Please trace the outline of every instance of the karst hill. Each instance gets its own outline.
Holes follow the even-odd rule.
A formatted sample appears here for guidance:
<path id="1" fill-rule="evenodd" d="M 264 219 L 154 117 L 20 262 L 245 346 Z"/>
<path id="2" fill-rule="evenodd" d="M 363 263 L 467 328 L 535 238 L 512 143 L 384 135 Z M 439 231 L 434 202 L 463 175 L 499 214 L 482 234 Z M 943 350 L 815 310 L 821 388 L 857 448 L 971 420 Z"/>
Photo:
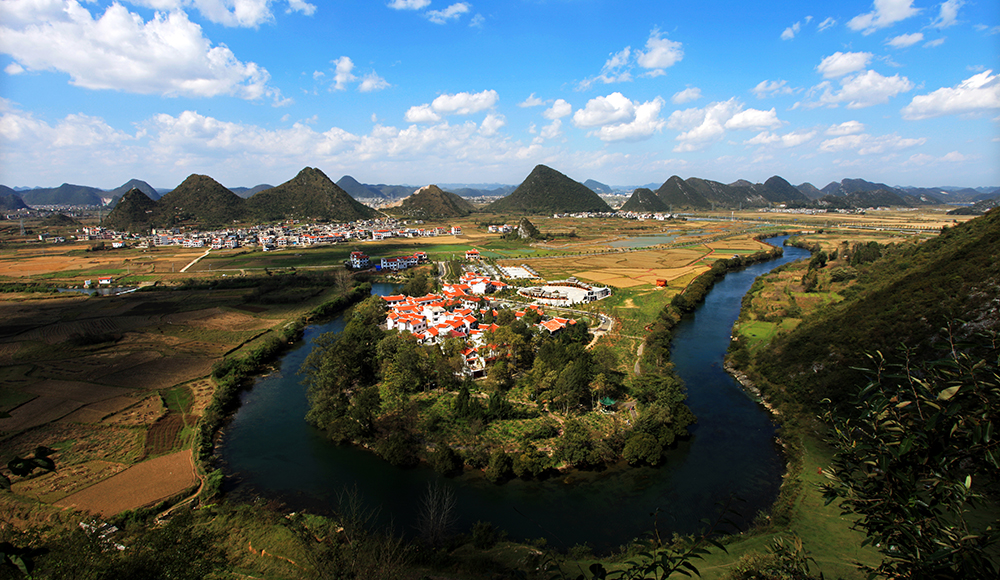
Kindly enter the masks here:
<path id="1" fill-rule="evenodd" d="M 543 214 L 589 212 L 612 212 L 610 206 L 594 192 L 582 184 L 553 169 L 539 164 L 518 187 L 509 195 L 486 206 L 482 211 L 492 213 Z"/>
<path id="2" fill-rule="evenodd" d="M 405 199 L 396 207 L 387 211 L 391 213 L 416 218 L 445 218 L 462 217 L 470 214 L 476 210 L 475 206 L 470 202 L 454 193 L 444 191 L 435 184 L 422 187 Z"/>

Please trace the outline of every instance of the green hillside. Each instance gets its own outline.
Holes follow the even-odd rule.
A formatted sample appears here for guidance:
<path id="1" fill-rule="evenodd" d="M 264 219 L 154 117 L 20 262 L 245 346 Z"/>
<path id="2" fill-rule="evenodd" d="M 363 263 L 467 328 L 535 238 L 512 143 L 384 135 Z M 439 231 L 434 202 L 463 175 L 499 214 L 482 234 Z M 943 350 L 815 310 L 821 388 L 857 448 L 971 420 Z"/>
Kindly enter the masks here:
<path id="1" fill-rule="evenodd" d="M 101 225 L 107 228 L 118 231 L 147 232 L 153 227 L 153 222 L 158 206 L 157 202 L 151 199 L 141 190 L 136 188 L 129 191 L 124 194 L 109 214 L 102 220 Z"/>
<path id="2" fill-rule="evenodd" d="M 235 222 L 244 220 L 247 216 L 244 200 L 208 176 L 195 174 L 190 176 L 176 188 L 158 200 L 153 222 L 154 227 L 166 227 L 186 223 L 206 228 L 231 225 Z"/>
<path id="3" fill-rule="evenodd" d="M 873 243 L 854 247 L 841 246 L 841 259 L 850 254 L 852 266 L 825 273 L 819 268 L 820 275 L 857 279 L 842 293 L 845 299 L 820 311 L 787 334 L 777 337 L 768 350 L 759 355 L 758 369 L 771 384 L 783 385 L 791 399 L 811 406 L 826 398 L 841 402 L 859 384 L 863 384 L 868 374 L 854 369 L 872 366 L 866 354 L 882 353 L 890 362 L 903 360 L 898 347 L 905 345 L 912 360 L 934 360 L 957 344 L 962 351 L 982 357 L 989 347 L 979 333 L 1000 329 L 1000 313 L 997 309 L 997 282 L 1000 278 L 1000 212 L 992 211 L 981 217 L 944 231 L 939 237 L 921 244 L 879 246 Z"/>
<path id="4" fill-rule="evenodd" d="M 645 212 L 668 212 L 669 208 L 653 191 L 647 188 L 639 188 L 633 191 L 632 195 L 620 209 L 622 211 Z"/>
<path id="5" fill-rule="evenodd" d="M 509 195 L 485 207 L 483 212 L 503 213 L 542 214 L 583 212 L 611 212 L 611 208 L 593 191 L 555 170 L 543 165 L 537 165 L 520 186 Z"/>
<path id="6" fill-rule="evenodd" d="M 290 219 L 317 220 L 339 222 L 346 222 L 375 217 L 378 212 L 358 202 L 331 180 L 320 169 L 305 167 L 294 178 L 278 186 L 259 192 L 246 201 L 249 214 L 256 220 L 265 222 Z"/>
<path id="7" fill-rule="evenodd" d="M 386 211 L 395 214 L 400 214 L 408 217 L 423 218 L 438 218 L 461 217 L 468 215 L 475 211 L 475 206 L 463 198 L 453 193 L 444 191 L 435 185 L 429 185 L 419 189 L 412 195 L 404 199 L 398 207 L 392 208 Z"/>

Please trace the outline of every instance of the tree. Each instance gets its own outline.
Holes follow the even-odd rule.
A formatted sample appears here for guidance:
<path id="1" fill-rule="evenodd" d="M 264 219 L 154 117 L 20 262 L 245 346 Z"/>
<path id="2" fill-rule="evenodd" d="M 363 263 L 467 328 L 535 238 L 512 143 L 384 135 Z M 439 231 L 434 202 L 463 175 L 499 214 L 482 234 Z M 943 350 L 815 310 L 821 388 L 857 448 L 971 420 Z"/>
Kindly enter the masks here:
<path id="1" fill-rule="evenodd" d="M 623 457 L 632 465 L 647 463 L 654 466 L 658 465 L 662 458 L 663 452 L 663 447 L 654 436 L 647 433 L 635 433 L 627 440 L 623 453 Z"/>
<path id="2" fill-rule="evenodd" d="M 838 499 L 845 514 L 859 515 L 856 525 L 868 535 L 863 544 L 876 546 L 883 554 L 883 563 L 869 572 L 893 578 L 996 578 L 995 548 L 1000 537 L 1000 522 L 979 509 L 1000 470 L 1000 444 L 993 434 L 994 425 L 1000 420 L 1000 387 L 996 349 L 986 359 L 970 359 L 954 344 L 949 358 L 933 363 L 906 362 L 897 366 L 887 366 L 880 357 L 874 357 L 873 377 L 854 399 L 854 409 L 845 416 L 832 411 L 827 415 L 834 425 L 833 443 L 838 447 L 823 490 L 828 503 Z"/>

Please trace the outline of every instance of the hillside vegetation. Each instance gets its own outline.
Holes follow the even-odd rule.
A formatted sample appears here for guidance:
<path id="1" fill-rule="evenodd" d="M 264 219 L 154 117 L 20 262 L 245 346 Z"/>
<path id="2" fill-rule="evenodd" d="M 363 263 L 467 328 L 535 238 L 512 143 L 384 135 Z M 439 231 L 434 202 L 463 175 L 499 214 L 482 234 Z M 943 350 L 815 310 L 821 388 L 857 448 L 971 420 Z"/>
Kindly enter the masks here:
<path id="1" fill-rule="evenodd" d="M 444 191 L 436 185 L 429 185 L 419 189 L 410 196 L 404 199 L 398 207 L 387 209 L 388 212 L 415 218 L 441 218 L 462 217 L 470 214 L 476 210 L 472 203 L 453 193 Z"/>
<path id="2" fill-rule="evenodd" d="M 267 222 L 289 219 L 308 219 L 346 222 L 375 217 L 378 213 L 374 210 L 358 202 L 331 180 L 319 169 L 306 167 L 292 179 L 278 186 L 259 192 L 251 197 L 246 202 L 248 213 L 258 221 Z"/>
<path id="3" fill-rule="evenodd" d="M 126 193 L 104 220 L 102 225 L 121 231 L 148 231 L 152 228 L 161 228 L 182 225 L 196 225 L 203 228 L 226 226 L 238 222 L 264 223 L 292 219 L 311 219 L 325 221 L 346 222 L 375 217 L 378 212 L 356 201 L 319 170 L 306 167 L 294 178 L 276 187 L 265 189 L 245 200 L 209 177 L 202 175 L 192 175 L 176 188 L 155 201 L 139 189 L 133 189 Z"/>
<path id="4" fill-rule="evenodd" d="M 906 345 L 912 358 L 927 360 L 937 358 L 954 343 L 963 344 L 969 352 L 982 356 L 986 347 L 977 337 L 980 332 L 996 330 L 1000 324 L 997 302 L 1000 289 L 1000 266 L 995 258 L 1000 252 L 1000 212 L 995 212 L 943 231 L 940 236 L 923 244 L 840 246 L 837 258 L 850 260 L 848 266 L 817 268 L 817 272 L 836 279 L 855 278 L 842 293 L 846 299 L 823 310 L 787 334 L 779 336 L 759 358 L 758 370 L 768 381 L 785 386 L 789 397 L 803 404 L 814 405 L 824 398 L 842 401 L 852 388 L 865 379 L 865 374 L 854 369 L 868 365 L 867 354 L 881 352 L 892 362 L 900 362 L 899 345 Z"/>
<path id="5" fill-rule="evenodd" d="M 538 165 L 520 185 L 508 196 L 486 206 L 483 211 L 495 213 L 544 214 L 582 212 L 611 212 L 611 207 L 590 189 L 559 172 L 544 165 Z"/>

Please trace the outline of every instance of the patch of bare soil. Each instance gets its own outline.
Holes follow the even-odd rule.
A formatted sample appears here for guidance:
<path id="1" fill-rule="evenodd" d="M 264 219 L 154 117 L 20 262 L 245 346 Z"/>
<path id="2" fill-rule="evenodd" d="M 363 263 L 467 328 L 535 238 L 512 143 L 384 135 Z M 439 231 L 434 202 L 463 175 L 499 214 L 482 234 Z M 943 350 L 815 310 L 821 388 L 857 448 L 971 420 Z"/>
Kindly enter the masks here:
<path id="1" fill-rule="evenodd" d="M 91 378 L 98 378 L 162 357 L 159 353 L 151 351 L 130 352 L 117 350 L 110 352 L 104 352 L 76 358 L 50 362 L 45 365 L 46 374 L 52 374 L 77 377 L 84 376 Z"/>
<path id="2" fill-rule="evenodd" d="M 172 450 L 177 439 L 178 435 L 184 426 L 184 419 L 182 415 L 178 414 L 169 414 L 162 417 L 148 429 L 146 439 L 144 452 L 146 456 L 155 456 L 163 454 Z"/>
<path id="3" fill-rule="evenodd" d="M 20 481 L 12 485 L 12 491 L 18 494 L 31 497 L 47 503 L 51 503 L 97 483 L 125 470 L 126 466 L 120 463 L 96 460 L 85 463 L 61 467 L 57 471 L 46 473 L 40 476 Z"/>
<path id="4" fill-rule="evenodd" d="M 122 472 L 56 502 L 56 505 L 68 507 L 108 516 L 154 504 L 193 487 L 197 481 L 194 471 L 191 451 L 187 450 L 155 458 L 132 466 Z"/>
<path id="5" fill-rule="evenodd" d="M 192 407 L 189 411 L 190 414 L 201 416 L 204 412 L 211 402 L 215 389 L 212 379 L 205 378 L 193 382 L 187 385 L 192 392 L 193 396 L 193 400 Z"/>
<path id="6" fill-rule="evenodd" d="M 260 319 L 249 315 L 236 312 L 225 311 L 217 307 L 209 309 L 172 314 L 163 318 L 165 322 L 176 324 L 181 324 L 197 328 L 213 330 L 241 331 L 252 330 L 261 330 L 274 325 L 273 321 Z"/>
<path id="7" fill-rule="evenodd" d="M 209 358 L 163 357 L 163 358 L 139 365 L 123 371 L 105 376 L 102 380 L 110 384 L 144 390 L 158 390 L 168 388 L 188 381 L 207 376 L 211 371 L 213 359 Z"/>
<path id="8" fill-rule="evenodd" d="M 0 431 L 14 432 L 56 421 L 68 415 L 84 405 L 80 402 L 56 397 L 40 396 L 10 411 L 10 418 L 0 418 Z"/>
<path id="9" fill-rule="evenodd" d="M 22 391 L 36 395 L 60 398 L 87 404 L 130 394 L 130 390 L 117 387 L 77 381 L 70 381 L 47 379 L 22 388 Z"/>
<path id="10" fill-rule="evenodd" d="M 145 398 L 139 403 L 118 412 L 102 421 L 106 424 L 125 426 L 150 425 L 154 423 L 162 416 L 166 413 L 162 399 L 158 394 L 154 394 Z"/>
<path id="11" fill-rule="evenodd" d="M 131 396 L 120 396 L 90 404 L 63 418 L 62 421 L 93 423 L 100 422 L 111 415 L 136 404 L 137 397 Z"/>

